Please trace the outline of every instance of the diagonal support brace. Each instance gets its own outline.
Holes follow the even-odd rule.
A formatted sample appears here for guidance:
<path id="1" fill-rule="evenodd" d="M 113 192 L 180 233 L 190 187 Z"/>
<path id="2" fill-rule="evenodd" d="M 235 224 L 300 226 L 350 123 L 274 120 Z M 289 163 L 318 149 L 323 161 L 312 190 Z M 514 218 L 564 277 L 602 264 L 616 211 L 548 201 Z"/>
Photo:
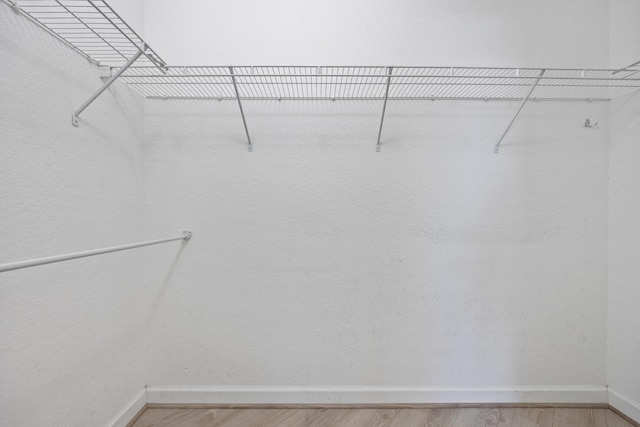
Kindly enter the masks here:
<path id="1" fill-rule="evenodd" d="M 377 141 L 376 149 L 377 153 L 381 151 L 381 135 L 385 114 L 388 97 L 389 89 L 391 81 L 391 76 L 393 67 L 388 67 L 388 73 L 387 82 L 385 90 L 384 100 L 382 113 L 379 130 Z"/>
<path id="2" fill-rule="evenodd" d="M 72 118 L 72 126 L 79 127 L 79 121 L 78 116 L 100 95 L 112 84 L 116 81 L 119 76 L 123 73 L 142 55 L 146 49 L 146 45 L 143 44 L 139 51 L 124 65 L 112 76 L 107 80 L 99 90 L 95 93 L 79 108 L 73 113 Z"/>
<path id="3" fill-rule="evenodd" d="M 500 138 L 498 142 L 495 147 L 494 152 L 499 154 L 499 147 L 501 143 L 513 125 L 515 121 L 519 115 L 521 111 L 531 96 L 536 87 L 543 76 L 546 70 L 542 69 L 540 73 L 531 87 L 531 88 L 527 94 L 519 108 L 506 129 Z"/>
<path id="4" fill-rule="evenodd" d="M 253 151 L 253 148 L 245 117 L 236 81 L 233 68 L 231 65 L 229 68 L 233 85 L 243 122 L 248 142 L 248 151 L 251 152 Z"/>
<path id="5" fill-rule="evenodd" d="M 640 61 L 638 61 L 625 67 L 617 70 L 612 73 L 612 75 L 615 75 L 623 71 L 630 71 L 629 69 L 634 67 L 640 65 Z"/>

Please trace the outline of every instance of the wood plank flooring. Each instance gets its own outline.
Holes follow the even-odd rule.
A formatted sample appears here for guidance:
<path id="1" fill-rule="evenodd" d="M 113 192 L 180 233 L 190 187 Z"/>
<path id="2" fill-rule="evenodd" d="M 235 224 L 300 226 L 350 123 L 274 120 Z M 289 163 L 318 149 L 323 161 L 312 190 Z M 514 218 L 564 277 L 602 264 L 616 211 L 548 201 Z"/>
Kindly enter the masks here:
<path id="1" fill-rule="evenodd" d="M 610 409 L 545 407 L 516 408 L 510 407 L 488 407 L 474 408 L 464 407 L 442 408 L 394 408 L 390 409 L 362 408 L 327 408 L 208 408 L 147 408 L 131 427 L 281 427 L 307 426 L 390 427 L 408 426 L 441 427 L 635 427 Z"/>

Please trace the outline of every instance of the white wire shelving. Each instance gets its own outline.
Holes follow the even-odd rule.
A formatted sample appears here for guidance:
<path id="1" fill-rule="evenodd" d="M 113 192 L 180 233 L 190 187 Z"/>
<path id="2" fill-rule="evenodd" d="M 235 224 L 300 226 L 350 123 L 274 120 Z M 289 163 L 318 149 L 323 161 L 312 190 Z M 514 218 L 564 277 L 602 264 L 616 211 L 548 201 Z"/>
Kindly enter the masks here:
<path id="1" fill-rule="evenodd" d="M 377 146 L 378 152 L 387 101 L 448 100 L 519 101 L 520 106 L 495 147 L 496 151 L 528 101 L 607 101 L 640 89 L 640 61 L 618 70 L 598 69 L 520 68 L 395 66 L 168 66 L 104 0 L 3 0 L 17 11 L 43 27 L 70 47 L 96 64 L 111 67 L 111 78 L 72 115 L 72 123 L 78 127 L 78 115 L 118 78 L 147 99 L 178 99 L 233 100 L 238 103 L 248 141 L 249 151 L 253 148 L 242 104 L 244 100 L 366 100 L 383 102 Z"/>
<path id="2" fill-rule="evenodd" d="M 41 26 L 89 60 L 99 65 L 114 67 L 120 67 L 127 63 L 139 50 L 144 50 L 144 57 L 138 60 L 137 64 L 142 66 L 147 65 L 162 67 L 166 64 L 118 14 L 103 0 L 3 0 L 17 11 Z"/>
<path id="3" fill-rule="evenodd" d="M 494 100 L 515 101 L 524 99 L 536 80 L 540 79 L 530 99 L 544 101 L 573 101 L 577 100 L 598 101 L 607 100 L 623 95 L 640 87 L 640 72 L 630 68 L 613 75 L 616 70 L 572 69 L 546 69 L 543 76 L 539 77 L 542 69 L 524 68 L 439 67 L 373 66 L 242 66 L 232 67 L 241 100 L 383 100 L 386 88 L 389 83 L 388 100 Z M 143 97 L 155 99 L 200 99 L 236 100 L 230 67 L 212 66 L 169 66 L 161 73 L 156 68 L 133 66 L 120 77 Z"/>
<path id="4" fill-rule="evenodd" d="M 79 123 L 78 116 L 128 68 L 135 63 L 142 67 L 151 65 L 160 73 L 164 72 L 165 63 L 121 17 L 103 0 L 3 0 L 16 11 L 39 25 L 90 61 L 100 66 L 108 66 L 116 70 L 108 81 L 72 114 L 72 124 L 77 127 Z"/>
<path id="5" fill-rule="evenodd" d="M 246 66 L 239 67 L 193 66 L 166 67 L 161 73 L 155 67 L 129 67 L 120 77 L 137 93 L 149 99 L 198 99 L 237 100 L 247 136 L 249 152 L 253 148 L 242 106 L 244 100 L 361 100 L 384 101 L 376 148 L 379 152 L 387 101 L 446 100 L 521 101 L 520 106 L 495 146 L 496 153 L 527 101 L 607 101 L 640 89 L 640 71 L 632 66 L 619 70 L 596 69 L 489 68 L 485 67 L 329 66 Z"/>

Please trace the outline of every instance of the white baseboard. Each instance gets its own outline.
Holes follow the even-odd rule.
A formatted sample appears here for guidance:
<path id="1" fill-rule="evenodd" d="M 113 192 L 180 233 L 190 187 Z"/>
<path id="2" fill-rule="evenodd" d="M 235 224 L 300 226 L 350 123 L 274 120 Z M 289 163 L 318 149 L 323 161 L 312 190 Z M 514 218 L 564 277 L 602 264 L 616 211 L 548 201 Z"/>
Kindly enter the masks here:
<path id="1" fill-rule="evenodd" d="M 590 386 L 568 387 L 549 386 L 531 387 L 471 387 L 467 388 L 433 387 L 147 387 L 147 403 L 152 404 L 370 404 L 423 403 L 563 403 L 586 404 L 608 404 L 607 388 L 602 386 Z"/>
<path id="2" fill-rule="evenodd" d="M 636 422 L 640 422 L 640 403 L 633 400 L 613 389 L 599 386 L 580 386 L 570 387 L 548 386 L 523 386 L 519 387 L 468 387 L 464 388 L 438 387 L 149 387 L 138 394 L 105 427 L 125 427 L 146 404 L 314 404 L 357 404 L 444 403 L 538 403 L 609 404 Z"/>
<path id="3" fill-rule="evenodd" d="M 115 415 L 111 421 L 107 423 L 106 427 L 125 427 L 146 404 L 147 402 L 147 394 L 144 389 L 136 395 L 119 413 Z"/>
<path id="4" fill-rule="evenodd" d="M 609 404 L 616 409 L 635 421 L 640 423 L 640 402 L 635 401 L 613 389 L 609 388 L 608 399 Z"/>

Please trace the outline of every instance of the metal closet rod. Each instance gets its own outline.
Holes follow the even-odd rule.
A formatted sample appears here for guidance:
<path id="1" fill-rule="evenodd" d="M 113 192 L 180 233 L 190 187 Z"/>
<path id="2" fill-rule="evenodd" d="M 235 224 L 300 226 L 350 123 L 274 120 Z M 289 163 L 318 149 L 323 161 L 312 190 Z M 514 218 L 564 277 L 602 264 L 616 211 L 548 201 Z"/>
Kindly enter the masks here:
<path id="1" fill-rule="evenodd" d="M 191 231 L 183 231 L 182 236 L 129 244 L 105 248 L 46 257 L 35 259 L 4 264 L 0 264 L 0 273 L 13 270 L 32 267 L 47 264 L 97 255 L 136 248 L 146 246 L 154 245 L 167 242 L 182 240 L 187 241 L 191 239 L 192 235 Z"/>

